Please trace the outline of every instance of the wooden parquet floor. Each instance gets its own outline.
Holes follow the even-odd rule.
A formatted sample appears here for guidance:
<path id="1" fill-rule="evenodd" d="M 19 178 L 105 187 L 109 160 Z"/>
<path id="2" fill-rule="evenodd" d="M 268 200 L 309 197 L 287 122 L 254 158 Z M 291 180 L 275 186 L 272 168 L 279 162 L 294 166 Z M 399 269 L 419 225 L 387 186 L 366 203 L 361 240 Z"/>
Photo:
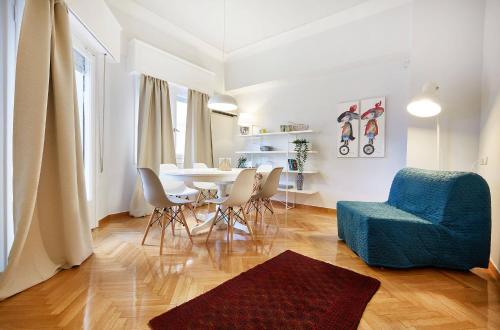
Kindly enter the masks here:
<path id="1" fill-rule="evenodd" d="M 232 251 L 228 252 L 223 230 L 214 233 L 209 244 L 205 246 L 205 235 L 196 236 L 192 245 L 181 228 L 177 228 L 175 238 L 167 229 L 166 248 L 162 257 L 158 256 L 159 242 L 159 228 L 153 228 L 145 246 L 139 245 L 147 218 L 114 217 L 94 231 L 94 255 L 79 267 L 63 271 L 47 281 L 25 291 L 0 303 L 0 329 L 147 329 L 147 323 L 151 318 L 212 288 L 248 269 L 288 249 L 380 279 L 382 285 L 366 309 L 359 329 L 500 329 L 500 283 L 492 278 L 487 271 L 462 272 L 432 269 L 395 270 L 369 267 L 341 242 L 337 240 L 336 218 L 334 214 L 308 209 L 279 210 L 281 228 L 277 232 L 275 226 L 256 225 L 257 243 L 252 243 L 246 235 L 236 232 Z M 191 227 L 195 222 L 189 218 Z"/>

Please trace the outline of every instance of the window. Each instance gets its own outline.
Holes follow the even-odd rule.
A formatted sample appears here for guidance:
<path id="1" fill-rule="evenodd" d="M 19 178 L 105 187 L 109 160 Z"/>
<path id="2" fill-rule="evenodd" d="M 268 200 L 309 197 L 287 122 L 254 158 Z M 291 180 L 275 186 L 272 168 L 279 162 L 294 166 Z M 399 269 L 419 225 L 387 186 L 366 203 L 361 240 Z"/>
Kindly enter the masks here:
<path id="1" fill-rule="evenodd" d="M 13 202 L 13 191 L 12 183 L 13 175 L 12 152 L 13 124 L 13 114 L 15 71 L 17 49 L 22 15 L 24 7 L 24 0 L 10 0 L 6 1 L 0 1 L 0 107 L 2 110 L 0 113 L 0 273 L 4 269 L 7 263 L 8 255 L 14 239 Z"/>
<path id="2" fill-rule="evenodd" d="M 92 200 L 93 189 L 92 180 L 93 175 L 92 166 L 92 147 L 93 143 L 92 124 L 92 77 L 91 64 L 92 56 L 88 54 L 84 55 L 84 52 L 74 49 L 75 78 L 79 112 L 79 118 L 81 139 L 85 173 L 85 181 L 88 201 Z"/>
<path id="3" fill-rule="evenodd" d="M 185 140 L 186 130 L 187 108 L 187 102 L 185 98 L 181 97 L 176 98 L 174 129 L 175 148 L 176 154 L 176 159 L 178 164 L 182 164 L 184 160 Z"/>
<path id="4" fill-rule="evenodd" d="M 176 162 L 179 167 L 183 166 L 184 159 L 185 141 L 187 117 L 187 88 L 173 83 L 169 83 L 170 106 L 171 110 L 173 131 L 174 131 L 174 145 L 176 157 Z M 139 94 L 140 78 L 138 75 L 135 81 L 135 133 L 134 131 L 135 139 L 135 162 L 137 165 L 138 147 L 138 133 L 139 111 Z"/>

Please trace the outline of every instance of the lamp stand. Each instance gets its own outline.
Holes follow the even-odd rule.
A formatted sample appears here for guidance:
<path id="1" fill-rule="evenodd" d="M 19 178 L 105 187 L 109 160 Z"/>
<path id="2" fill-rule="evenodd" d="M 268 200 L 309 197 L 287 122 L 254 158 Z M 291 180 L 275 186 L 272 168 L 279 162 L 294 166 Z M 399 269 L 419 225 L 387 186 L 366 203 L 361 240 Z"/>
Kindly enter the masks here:
<path id="1" fill-rule="evenodd" d="M 440 170 L 441 170 L 441 162 L 440 143 L 440 115 L 436 116 L 436 147 L 437 165 L 437 169 Z"/>

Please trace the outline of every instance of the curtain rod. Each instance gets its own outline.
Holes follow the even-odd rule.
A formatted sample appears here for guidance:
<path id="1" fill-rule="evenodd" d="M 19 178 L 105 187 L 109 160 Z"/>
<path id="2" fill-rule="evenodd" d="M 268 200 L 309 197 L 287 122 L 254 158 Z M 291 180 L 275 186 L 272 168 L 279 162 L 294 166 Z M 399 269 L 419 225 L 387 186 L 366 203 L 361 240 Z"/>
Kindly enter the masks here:
<path id="1" fill-rule="evenodd" d="M 231 117 L 237 117 L 237 115 L 235 114 L 230 113 L 222 111 L 216 110 L 212 110 L 212 113 L 215 113 Z"/>
<path id="2" fill-rule="evenodd" d="M 79 17 L 68 5 L 67 7 L 72 16 L 76 18 L 76 19 L 85 29 L 94 39 L 105 51 L 105 55 L 109 55 L 116 63 L 116 59 L 109 50 L 99 39 L 93 32 Z"/>

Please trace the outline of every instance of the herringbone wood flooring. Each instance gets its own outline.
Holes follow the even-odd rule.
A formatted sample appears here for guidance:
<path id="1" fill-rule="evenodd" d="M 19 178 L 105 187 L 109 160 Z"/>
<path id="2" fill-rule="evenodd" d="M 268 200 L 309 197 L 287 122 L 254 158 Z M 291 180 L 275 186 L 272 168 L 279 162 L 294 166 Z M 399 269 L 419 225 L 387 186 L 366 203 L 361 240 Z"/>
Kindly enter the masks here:
<path id="1" fill-rule="evenodd" d="M 49 280 L 0 303 L 0 328 L 57 329 L 145 329 L 149 319 L 208 290 L 250 268 L 288 249 L 377 278 L 382 282 L 382 286 L 367 307 L 360 325 L 360 329 L 384 329 L 388 328 L 411 329 L 500 329 L 500 285 L 483 270 L 464 272 L 433 269 L 395 270 L 368 267 L 341 242 L 337 241 L 336 219 L 334 214 L 310 209 L 294 209 L 287 212 L 280 208 L 281 229 L 277 232 L 275 226 L 256 225 L 257 243 L 253 244 L 246 235 L 236 233 L 232 251 L 228 253 L 223 230 L 213 233 L 209 244 L 205 246 L 205 236 L 194 237 L 194 246 L 189 241 L 179 225 L 174 238 L 168 229 L 164 256 L 158 257 L 159 239 L 159 228 L 153 228 L 145 246 L 140 245 L 143 230 L 147 222 L 146 218 L 135 219 L 125 216 L 113 218 L 94 231 L 94 255 L 79 267 L 61 272 Z M 190 219 L 191 226 L 195 223 Z"/>

